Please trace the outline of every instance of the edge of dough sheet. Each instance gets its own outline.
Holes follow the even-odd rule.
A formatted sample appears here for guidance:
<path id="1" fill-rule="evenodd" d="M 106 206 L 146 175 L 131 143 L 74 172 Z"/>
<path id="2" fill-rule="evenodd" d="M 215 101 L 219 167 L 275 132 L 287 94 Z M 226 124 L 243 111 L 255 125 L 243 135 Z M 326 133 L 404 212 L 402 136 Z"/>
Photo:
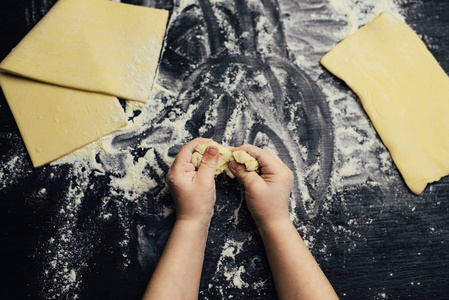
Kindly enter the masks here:
<path id="1" fill-rule="evenodd" d="M 121 128 L 127 124 L 127 118 L 117 98 L 110 96 L 71 89 L 47 84 L 5 73 L 0 73 L 0 82 L 2 89 L 15 120 L 34 167 L 40 167 L 64 156 Z"/>
<path id="2" fill-rule="evenodd" d="M 169 12 L 165 10 L 103 0 L 59 0 L 9 54 L 0 64 L 0 70 L 31 79 L 55 85 L 113 96 L 128 100 L 147 102 L 150 96 L 159 64 L 163 48 Z"/>
<path id="3" fill-rule="evenodd" d="M 383 12 L 371 22 L 346 38 L 329 51 L 321 60 L 321 64 L 332 73 L 344 81 L 358 96 L 364 108 L 410 190 L 417 195 L 421 194 L 428 184 L 436 181 L 449 174 L 449 78 L 417 34 L 405 23 L 399 20 L 388 12 Z"/>

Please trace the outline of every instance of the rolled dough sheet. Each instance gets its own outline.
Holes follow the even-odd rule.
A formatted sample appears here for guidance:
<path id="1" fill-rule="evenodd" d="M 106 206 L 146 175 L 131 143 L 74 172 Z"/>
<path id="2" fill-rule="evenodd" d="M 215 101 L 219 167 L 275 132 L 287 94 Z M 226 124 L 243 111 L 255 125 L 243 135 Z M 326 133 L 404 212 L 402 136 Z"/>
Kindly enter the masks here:
<path id="1" fill-rule="evenodd" d="M 39 81 L 76 89 L 106 94 L 129 100 L 145 102 L 149 98 L 163 43 L 168 15 L 168 11 L 103 0 L 59 0 L 44 17 L 11 52 L 0 64 L 1 70 Z"/>
<path id="2" fill-rule="evenodd" d="M 351 89 L 359 96 L 363 106 L 409 188 L 416 194 L 421 194 L 427 184 L 438 180 L 449 173 L 449 78 L 418 36 L 412 29 L 389 13 L 385 11 L 373 21 L 344 40 L 323 57 L 321 63 L 331 72 L 346 82 Z"/>
<path id="3" fill-rule="evenodd" d="M 0 84 L 17 123 L 34 166 L 38 167 L 69 153 L 118 129 L 126 124 L 126 117 L 116 97 L 145 102 L 150 95 L 163 42 L 168 15 L 167 11 L 101 0 L 59 0 L 45 16 L 0 64 Z"/>
<path id="4" fill-rule="evenodd" d="M 17 124 L 34 166 L 38 167 L 50 162 L 90 143 L 124 126 L 127 121 L 124 111 L 115 97 L 45 84 L 8 74 L 0 73 L 0 83 Z"/>

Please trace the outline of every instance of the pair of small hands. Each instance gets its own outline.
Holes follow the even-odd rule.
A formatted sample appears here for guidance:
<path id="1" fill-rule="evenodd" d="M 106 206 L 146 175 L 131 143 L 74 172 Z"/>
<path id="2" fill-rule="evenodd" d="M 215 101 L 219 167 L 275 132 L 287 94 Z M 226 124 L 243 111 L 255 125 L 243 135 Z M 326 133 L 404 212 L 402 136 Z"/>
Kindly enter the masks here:
<path id="1" fill-rule="evenodd" d="M 246 171 L 245 166 L 233 161 L 230 165 L 231 171 L 244 186 L 247 205 L 259 229 L 278 221 L 289 220 L 289 199 L 294 177 L 290 169 L 273 152 L 249 145 L 235 148 L 234 151 L 242 150 L 259 160 L 261 174 Z M 196 222 L 208 227 L 212 217 L 216 196 L 214 175 L 219 156 L 219 150 L 213 146 L 208 147 L 203 155 L 202 161 L 197 171 L 191 162 L 192 154 L 197 145 L 207 143 L 210 139 L 197 138 L 186 145 L 181 149 L 167 175 L 167 181 L 175 201 L 177 219 Z"/>
<path id="2" fill-rule="evenodd" d="M 252 146 L 241 146 L 233 150 L 244 150 L 259 161 L 261 176 L 255 172 L 248 172 L 244 166 L 234 161 L 230 163 L 230 170 L 244 186 L 247 205 L 257 225 L 262 238 L 279 299 L 338 299 L 331 285 L 308 249 L 289 218 L 289 198 L 294 176 L 276 155 L 269 151 Z M 145 293 L 144 299 L 198 299 L 200 281 L 208 230 L 216 199 L 215 182 L 215 171 L 219 156 L 219 150 L 214 146 L 207 147 L 197 171 L 191 162 L 192 154 L 196 146 L 211 141 L 206 139 L 195 139 L 181 149 L 170 170 L 167 175 L 167 180 L 175 200 L 177 219 L 166 246 Z"/>

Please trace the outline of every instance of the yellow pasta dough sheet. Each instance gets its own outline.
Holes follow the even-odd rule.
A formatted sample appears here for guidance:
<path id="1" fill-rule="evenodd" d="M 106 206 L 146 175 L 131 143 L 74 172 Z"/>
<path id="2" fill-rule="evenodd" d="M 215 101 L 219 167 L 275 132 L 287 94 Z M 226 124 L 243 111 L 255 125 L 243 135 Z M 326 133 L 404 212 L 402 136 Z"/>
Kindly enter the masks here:
<path id="1" fill-rule="evenodd" d="M 113 2 L 105 0 L 59 0 L 45 16 L 0 64 L 0 84 L 16 121 L 34 166 L 41 166 L 84 146 L 126 125 L 127 118 L 117 98 L 146 102 L 150 95 L 163 43 L 168 15 L 168 11 Z"/>
<path id="2" fill-rule="evenodd" d="M 0 64 L 1 70 L 39 81 L 76 89 L 106 94 L 129 100 L 145 102 L 149 98 L 163 43 L 168 16 L 168 11 L 120 3 L 104 0 L 59 0 L 43 18 Z"/>
<path id="3" fill-rule="evenodd" d="M 38 167 L 63 156 L 96 140 L 126 125 L 126 118 L 122 108 L 115 97 L 56 86 L 52 86 L 12 75 L 0 73 L 0 83 L 15 119 L 34 166 Z"/>
<path id="4" fill-rule="evenodd" d="M 411 28 L 388 12 L 384 12 L 373 21 L 345 39 L 322 58 L 321 63 L 332 73 L 346 82 L 349 87 L 358 95 L 364 108 L 409 188 L 416 194 L 422 193 L 428 183 L 436 181 L 449 174 L 449 78 L 418 36 Z"/>

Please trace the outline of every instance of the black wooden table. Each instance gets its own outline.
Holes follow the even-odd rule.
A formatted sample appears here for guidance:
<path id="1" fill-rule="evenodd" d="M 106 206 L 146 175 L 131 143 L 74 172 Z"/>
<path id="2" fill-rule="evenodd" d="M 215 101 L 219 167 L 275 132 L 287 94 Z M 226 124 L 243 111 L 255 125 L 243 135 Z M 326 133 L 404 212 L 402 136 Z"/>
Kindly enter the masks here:
<path id="1" fill-rule="evenodd" d="M 291 215 L 294 223 L 341 298 L 352 299 L 449 299 L 449 179 L 445 178 L 428 186 L 422 195 L 416 196 L 408 190 L 356 98 L 343 83 L 319 66 L 319 59 L 337 42 L 343 38 L 349 17 L 333 9 L 328 1 L 283 1 L 257 0 L 215 1 L 201 0 L 182 3 L 167 1 L 133 1 L 128 2 L 167 9 L 173 17 L 168 33 L 158 78 L 158 86 L 149 108 L 126 108 L 131 120 L 140 125 L 108 139 L 108 151 L 92 151 L 92 157 L 33 169 L 20 135 L 4 96 L 0 96 L 0 149 L 1 299 L 140 299 L 174 223 L 172 200 L 165 187 L 165 175 L 180 146 L 196 136 L 210 137 L 219 142 L 235 145 L 250 143 L 275 150 L 296 175 L 291 204 Z M 209 235 L 200 289 L 199 299 L 276 299 L 276 294 L 261 240 L 242 198 L 242 190 L 235 181 L 220 176 L 217 180 L 217 204 Z M 395 4 L 405 21 L 420 35 L 445 71 L 449 73 L 449 2 L 441 0 L 428 1 L 406 0 Z M 0 14 L 0 59 L 4 58 L 52 6 L 53 0 L 2 0 Z M 349 11 L 360 17 L 359 23 L 370 17 L 375 1 L 354 1 Z"/>

